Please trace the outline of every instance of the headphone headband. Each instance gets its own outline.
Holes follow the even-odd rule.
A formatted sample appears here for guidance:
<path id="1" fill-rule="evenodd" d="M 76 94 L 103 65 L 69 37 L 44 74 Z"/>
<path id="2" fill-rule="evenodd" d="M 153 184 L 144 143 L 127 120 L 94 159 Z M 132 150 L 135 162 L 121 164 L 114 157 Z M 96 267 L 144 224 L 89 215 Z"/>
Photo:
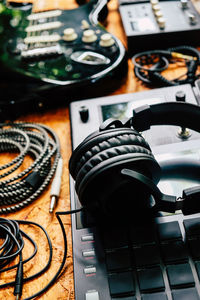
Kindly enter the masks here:
<path id="1" fill-rule="evenodd" d="M 200 201 L 198 201 L 200 193 L 200 187 L 185 189 L 182 196 L 177 199 L 176 196 L 163 194 L 156 186 L 160 178 L 160 166 L 154 157 L 150 147 L 143 136 L 138 132 L 148 130 L 153 125 L 172 125 L 184 127 L 200 132 L 200 107 L 194 104 L 182 102 L 168 102 L 164 103 L 149 105 L 145 105 L 134 109 L 132 117 L 124 123 L 118 120 L 108 119 L 100 126 L 99 131 L 95 132 L 87 137 L 73 152 L 69 165 L 70 172 L 76 182 L 75 188 L 80 201 L 84 205 L 89 208 L 92 207 L 105 210 L 111 206 L 119 206 L 120 213 L 120 200 L 126 198 L 127 206 L 134 207 L 137 201 L 138 212 L 150 207 L 156 210 L 172 212 L 181 209 L 184 214 L 200 212 Z M 200 163 L 195 169 L 196 178 L 200 173 Z M 154 197 L 155 205 L 151 203 L 150 196 Z M 179 171 L 181 169 L 179 163 Z"/>
<path id="2" fill-rule="evenodd" d="M 146 105 L 133 109 L 133 116 L 131 119 L 131 124 L 136 130 L 141 131 L 148 130 L 153 125 L 175 125 L 180 126 L 187 127 L 196 131 L 200 132 L 200 122 L 197 121 L 200 120 L 200 107 L 194 104 L 187 103 L 183 102 L 168 102 L 164 103 L 150 105 Z"/>

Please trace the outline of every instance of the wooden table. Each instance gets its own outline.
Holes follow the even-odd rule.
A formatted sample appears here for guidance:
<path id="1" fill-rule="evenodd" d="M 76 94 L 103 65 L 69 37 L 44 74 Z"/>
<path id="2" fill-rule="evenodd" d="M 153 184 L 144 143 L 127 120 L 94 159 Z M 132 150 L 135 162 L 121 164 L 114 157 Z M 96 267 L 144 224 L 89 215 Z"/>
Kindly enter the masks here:
<path id="1" fill-rule="evenodd" d="M 49 213 L 50 193 L 50 185 L 43 195 L 27 207 L 18 212 L 7 215 L 2 215 L 2 217 L 13 219 L 31 220 L 44 226 L 50 235 L 53 245 L 53 261 L 49 270 L 41 277 L 23 286 L 23 295 L 22 299 L 27 298 L 46 285 L 58 269 L 63 255 L 63 239 L 60 227 L 55 215 Z M 20 117 L 18 121 L 24 121 L 42 123 L 51 127 L 59 136 L 61 144 L 61 150 L 64 161 L 64 165 L 62 181 L 61 193 L 58 204 L 56 208 L 57 211 L 63 211 L 70 210 L 69 176 L 68 163 L 71 152 L 71 144 L 70 127 L 69 110 L 66 103 L 66 106 L 47 111 L 44 113 L 30 114 Z M 70 216 L 62 216 L 65 228 L 69 246 L 66 264 L 62 274 L 59 278 L 47 293 L 39 298 L 44 300 L 59 299 L 74 299 L 73 274 L 73 265 L 71 235 L 71 221 Z M 29 231 L 35 240 L 39 245 L 39 252 L 35 258 L 28 265 L 25 269 L 25 276 L 33 274 L 40 269 L 42 265 L 46 262 L 48 255 L 46 251 L 46 243 L 42 235 L 36 230 L 26 226 L 24 229 Z M 108 6 L 109 12 L 106 24 L 106 28 L 121 40 L 126 47 L 126 38 L 122 26 L 118 10 L 117 0 L 111 0 Z M 144 85 L 138 80 L 134 76 L 132 60 L 128 60 L 128 73 L 117 89 L 112 94 L 130 93 L 149 89 Z M 0 299 L 16 299 L 13 295 L 13 288 L 7 288 L 0 291 Z M 1 276 L 0 283 L 4 283 L 8 280 L 13 280 L 15 273 L 14 271 Z M 74 0 L 65 0 L 65 4 L 68 1 L 69 8 L 78 6 Z M 173 67 L 169 76 L 173 77 L 171 74 L 177 71 Z M 31 250 L 25 247 L 25 254 Z M 5 157 L 0 155 L 1 163 Z M 62 0 L 56 2 L 62 4 Z M 48 2 L 52 4 L 53 0 Z M 39 1 L 40 5 L 42 1 Z"/>

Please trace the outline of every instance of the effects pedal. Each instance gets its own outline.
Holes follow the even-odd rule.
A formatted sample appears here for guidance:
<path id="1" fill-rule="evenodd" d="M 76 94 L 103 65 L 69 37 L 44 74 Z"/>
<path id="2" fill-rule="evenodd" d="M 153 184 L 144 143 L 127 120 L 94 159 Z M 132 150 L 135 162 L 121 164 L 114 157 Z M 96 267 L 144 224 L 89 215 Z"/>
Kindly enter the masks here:
<path id="1" fill-rule="evenodd" d="M 200 30 L 200 15 L 191 1 L 187 0 L 170 0 L 166 1 L 162 0 L 141 1 L 119 0 L 119 9 L 123 25 L 127 39 L 129 56 L 140 51 L 165 48 L 180 45 L 192 45 L 196 46 L 198 45 Z"/>

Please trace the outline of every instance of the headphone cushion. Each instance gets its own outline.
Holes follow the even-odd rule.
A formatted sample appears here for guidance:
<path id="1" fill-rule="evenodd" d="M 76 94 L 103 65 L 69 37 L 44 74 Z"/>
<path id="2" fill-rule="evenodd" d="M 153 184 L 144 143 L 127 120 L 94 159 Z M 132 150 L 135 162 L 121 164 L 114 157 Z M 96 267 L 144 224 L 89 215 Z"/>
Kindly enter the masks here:
<path id="1" fill-rule="evenodd" d="M 152 155 L 151 150 L 149 146 L 143 137 L 139 134 L 132 133 L 128 132 L 129 133 L 125 133 L 107 138 L 102 141 L 96 141 L 96 143 L 93 142 L 91 147 L 87 147 L 87 141 L 84 145 L 76 154 L 75 152 L 72 154 L 76 156 L 71 160 L 74 164 L 70 164 L 70 171 L 73 175 L 75 179 L 82 166 L 94 156 L 108 149 L 113 150 L 113 154 L 120 155 L 122 150 L 123 154 L 124 154 L 127 145 L 128 146 L 140 146 L 147 150 L 148 155 Z M 102 154 L 101 159 L 104 160 L 104 156 Z M 82 150 L 82 148 L 86 148 L 86 151 Z M 136 148 L 133 152 L 137 152 Z M 105 161 L 107 158 L 107 156 L 105 156 Z M 139 147 L 138 147 L 138 151 L 140 152 Z M 123 150 L 123 147 L 120 146 L 125 146 Z M 128 152 L 130 153 L 129 149 Z M 119 153 L 115 152 L 118 151 Z"/>
<path id="2" fill-rule="evenodd" d="M 128 133 L 129 134 L 124 134 L 116 136 L 99 143 L 95 145 L 84 153 L 82 153 L 82 157 L 77 163 L 76 168 L 74 169 L 76 176 L 76 187 L 78 187 L 81 182 L 84 178 L 86 174 L 92 170 L 95 167 L 106 161 L 109 166 L 111 158 L 119 156 L 123 156 L 125 160 L 128 154 L 133 154 L 133 157 L 135 157 L 135 154 L 144 154 L 153 158 L 153 155 L 150 150 L 149 146 L 141 135 L 137 135 Z"/>

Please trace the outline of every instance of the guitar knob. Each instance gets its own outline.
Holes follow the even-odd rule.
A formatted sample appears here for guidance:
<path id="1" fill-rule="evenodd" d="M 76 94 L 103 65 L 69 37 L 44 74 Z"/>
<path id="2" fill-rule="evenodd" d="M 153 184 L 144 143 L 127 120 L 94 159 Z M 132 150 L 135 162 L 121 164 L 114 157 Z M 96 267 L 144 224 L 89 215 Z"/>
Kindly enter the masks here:
<path id="1" fill-rule="evenodd" d="M 108 33 L 106 33 L 102 35 L 100 39 L 100 46 L 104 47 L 108 47 L 112 46 L 115 42 L 111 35 Z"/>
<path id="2" fill-rule="evenodd" d="M 85 19 L 81 21 L 81 25 L 82 23 L 81 28 L 84 30 L 89 29 L 90 26 L 87 20 L 86 21 Z"/>
<path id="3" fill-rule="evenodd" d="M 82 41 L 86 43 L 91 43 L 97 40 L 97 37 L 94 31 L 95 30 L 89 29 L 87 31 L 86 29 L 83 33 Z"/>
<path id="4" fill-rule="evenodd" d="M 64 35 L 63 39 L 66 41 L 73 41 L 77 39 L 77 35 L 74 29 L 72 28 L 66 28 L 63 33 L 64 33 Z"/>

